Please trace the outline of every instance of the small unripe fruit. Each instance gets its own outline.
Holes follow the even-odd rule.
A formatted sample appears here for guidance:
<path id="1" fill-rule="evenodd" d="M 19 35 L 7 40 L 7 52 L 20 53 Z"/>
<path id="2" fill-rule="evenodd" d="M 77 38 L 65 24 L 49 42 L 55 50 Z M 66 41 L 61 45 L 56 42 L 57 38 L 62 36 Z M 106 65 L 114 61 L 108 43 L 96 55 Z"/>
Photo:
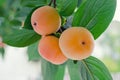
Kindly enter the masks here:
<path id="1" fill-rule="evenodd" d="M 61 23 L 61 19 L 58 13 L 55 8 L 48 6 L 45 6 L 41 7 L 35 10 L 32 15 L 31 18 L 31 22 L 32 26 L 35 31 L 36 32 L 41 35 L 47 35 L 52 33 L 56 33 L 54 32 L 58 31 L 59 27 L 60 29 Z"/>
<path id="2" fill-rule="evenodd" d="M 67 59 L 63 54 L 59 47 L 59 39 L 57 37 L 53 36 L 46 36 L 42 37 L 42 38 L 39 43 L 38 50 L 40 55 L 46 60 L 54 64 L 63 64 Z"/>
<path id="3" fill-rule="evenodd" d="M 63 53 L 66 57 L 71 59 L 74 60 L 81 60 L 86 58 L 90 56 L 93 50 L 94 46 L 94 39 L 91 33 L 86 29 L 82 27 L 72 27 L 70 28 L 69 28 L 62 33 L 59 40 L 59 44 L 61 49 Z"/>

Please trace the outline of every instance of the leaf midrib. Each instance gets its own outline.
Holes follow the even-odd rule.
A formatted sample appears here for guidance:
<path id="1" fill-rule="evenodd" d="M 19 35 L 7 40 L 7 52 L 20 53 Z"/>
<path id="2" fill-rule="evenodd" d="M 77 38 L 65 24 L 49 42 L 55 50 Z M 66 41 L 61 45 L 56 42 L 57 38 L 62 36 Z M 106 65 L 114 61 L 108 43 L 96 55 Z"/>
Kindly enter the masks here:
<path id="1" fill-rule="evenodd" d="M 104 6 L 103 5 L 105 4 L 105 0 L 103 4 L 102 4 L 100 9 L 98 9 L 98 11 L 96 13 L 90 20 L 86 25 L 86 28 L 88 28 L 88 25 L 92 22 L 90 21 L 94 21 L 93 20 L 101 10 Z M 94 28 L 96 27 L 92 27 L 91 32 L 93 28 Z"/>
<path id="2" fill-rule="evenodd" d="M 82 60 L 82 62 L 84 65 L 86 69 L 90 75 L 92 79 L 92 80 L 96 80 L 95 79 L 92 72 L 89 68 L 85 60 Z"/>

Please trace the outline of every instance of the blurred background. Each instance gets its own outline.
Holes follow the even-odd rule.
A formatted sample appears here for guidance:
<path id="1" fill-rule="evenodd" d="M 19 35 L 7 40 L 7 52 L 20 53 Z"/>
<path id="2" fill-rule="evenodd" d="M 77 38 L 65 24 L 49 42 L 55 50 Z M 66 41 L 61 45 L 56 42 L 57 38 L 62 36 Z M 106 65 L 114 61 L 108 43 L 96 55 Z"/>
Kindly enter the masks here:
<path id="1" fill-rule="evenodd" d="M 18 48 L 14 47 L 4 44 L 5 45 L 1 44 L 0 42 L 0 48 L 1 46 L 1 45 L 4 46 L 4 50 L 1 48 L 0 53 L 0 80 L 39 80 L 41 79 L 40 75 L 40 61 L 29 61 L 29 60 L 27 52 L 27 47 L 22 48 Z M 95 42 L 95 48 L 93 53 L 93 57 L 94 56 L 98 58 L 103 61 L 108 68 L 111 73 L 113 77 L 113 80 L 120 80 L 120 36 L 119 32 L 120 28 L 120 0 L 117 0 L 117 7 L 115 15 L 111 23 L 108 28 Z M 65 80 L 69 80 L 69 75 L 68 77 L 66 73 Z M 14 13 L 13 14 L 11 10 L 10 13 L 12 14 L 8 17 L 13 17 Z M 0 24 L 1 24 L 3 20 L 0 16 Z M 3 0 L 0 0 L 0 2 L 1 4 Z M 3 10 L 0 10 L 0 14 L 1 12 Z M 3 40 L 1 39 L 0 39 L 1 42 Z M 13 5 L 11 6 L 15 6 L 17 5 Z M 5 52 L 3 55 L 3 53 L 5 50 Z M 23 16 L 25 15 L 20 15 Z"/>

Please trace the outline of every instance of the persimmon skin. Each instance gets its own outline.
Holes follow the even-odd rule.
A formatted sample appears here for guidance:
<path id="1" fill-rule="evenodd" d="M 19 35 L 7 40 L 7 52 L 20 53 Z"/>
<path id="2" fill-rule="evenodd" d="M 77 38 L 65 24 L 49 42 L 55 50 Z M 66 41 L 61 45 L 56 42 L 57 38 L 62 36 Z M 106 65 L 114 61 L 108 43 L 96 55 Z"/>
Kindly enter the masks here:
<path id="1" fill-rule="evenodd" d="M 34 30 L 36 32 L 41 35 L 47 35 L 52 33 L 56 33 L 54 32 L 58 31 L 59 27 L 60 29 L 61 23 L 61 19 L 58 13 L 55 8 L 48 6 L 44 6 L 42 7 L 41 7 L 35 10 L 33 13 L 31 17 L 31 23 Z"/>
<path id="2" fill-rule="evenodd" d="M 39 43 L 38 47 L 38 51 L 41 56 L 46 60 L 52 63 L 57 65 L 62 64 L 66 61 L 67 61 L 67 59 L 63 54 L 59 47 L 59 39 L 57 37 L 53 36 L 46 36 L 42 37 L 42 38 Z"/>
<path id="3" fill-rule="evenodd" d="M 74 60 L 81 60 L 86 58 L 90 56 L 93 51 L 94 47 L 94 39 L 91 33 L 86 29 L 82 27 L 71 27 L 69 28 L 62 33 L 59 40 L 59 44 L 61 49 L 63 53 L 66 57 L 71 59 Z"/>

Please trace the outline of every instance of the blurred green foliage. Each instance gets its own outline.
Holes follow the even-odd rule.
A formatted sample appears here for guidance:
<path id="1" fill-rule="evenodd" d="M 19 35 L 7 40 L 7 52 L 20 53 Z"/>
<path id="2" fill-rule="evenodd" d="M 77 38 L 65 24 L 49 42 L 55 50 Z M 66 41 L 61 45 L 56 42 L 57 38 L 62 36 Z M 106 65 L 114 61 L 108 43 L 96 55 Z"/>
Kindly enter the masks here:
<path id="1" fill-rule="evenodd" d="M 109 29 L 107 30 L 101 38 L 99 42 L 99 45 L 102 46 L 103 55 L 103 59 L 102 59 L 107 66 L 110 71 L 113 72 L 120 72 L 120 44 L 119 46 L 120 36 L 119 32 L 120 28 L 120 22 L 118 21 L 112 21 L 112 22 Z"/>

